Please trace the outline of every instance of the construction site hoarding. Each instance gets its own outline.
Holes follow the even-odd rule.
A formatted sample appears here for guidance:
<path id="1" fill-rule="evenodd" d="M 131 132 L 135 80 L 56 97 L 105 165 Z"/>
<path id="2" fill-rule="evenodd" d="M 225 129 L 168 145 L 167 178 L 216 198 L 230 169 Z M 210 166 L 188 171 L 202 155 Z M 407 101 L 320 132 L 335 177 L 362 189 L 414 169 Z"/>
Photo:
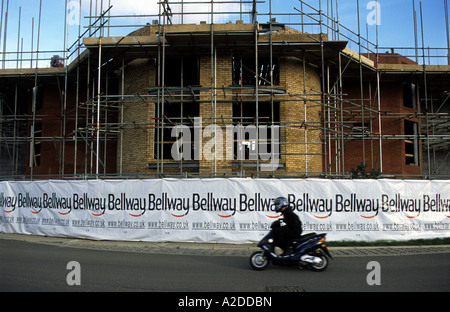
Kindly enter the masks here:
<path id="1" fill-rule="evenodd" d="M 399 180 L 248 179 L 160 179 L 138 180 L 103 180 L 69 181 L 57 180 L 14 182 L 0 182 L 0 232 L 8 233 L 83 238 L 95 240 L 198 242 L 239 243 L 253 243 L 259 241 L 270 229 L 271 223 L 281 217 L 275 210 L 273 199 L 285 195 L 291 207 L 302 221 L 303 233 L 318 232 L 327 234 L 330 241 L 354 240 L 362 241 L 424 239 L 450 236 L 450 181 Z"/>

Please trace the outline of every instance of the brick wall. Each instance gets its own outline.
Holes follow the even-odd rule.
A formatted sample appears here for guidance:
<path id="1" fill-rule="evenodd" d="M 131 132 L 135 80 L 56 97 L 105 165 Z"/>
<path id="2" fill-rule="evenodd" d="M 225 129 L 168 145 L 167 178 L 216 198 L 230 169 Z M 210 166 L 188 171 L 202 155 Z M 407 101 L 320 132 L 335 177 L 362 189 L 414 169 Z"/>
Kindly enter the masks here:
<path id="1" fill-rule="evenodd" d="M 322 110 L 321 104 L 321 98 L 314 90 L 321 90 L 321 86 L 320 77 L 316 70 L 308 66 L 305 67 L 305 76 L 303 73 L 303 61 L 293 58 L 285 58 L 281 60 L 280 69 L 281 86 L 286 88 L 286 92 L 295 96 L 287 97 L 287 101 L 281 102 L 281 113 L 280 118 L 282 123 L 281 140 L 286 142 L 287 144 L 281 146 L 282 160 L 286 163 L 287 173 L 291 172 L 310 173 L 323 171 L 322 159 L 321 132 L 321 121 L 320 114 Z"/>
<path id="2" fill-rule="evenodd" d="M 226 159 L 226 155 L 231 153 L 229 144 L 227 144 L 226 131 L 226 125 L 230 125 L 232 121 L 231 117 L 233 116 L 232 105 L 232 99 L 224 95 L 222 91 L 216 88 L 215 97 L 211 98 L 211 92 L 201 92 L 200 116 L 202 116 L 203 128 L 214 124 L 222 129 L 222 149 L 217 146 L 217 152 L 213 149 L 209 155 L 203 155 L 202 159 L 199 163 L 199 173 L 220 172 L 231 172 L 232 161 Z M 213 65 L 213 72 L 211 72 L 211 56 L 204 56 L 200 58 L 200 83 L 202 87 L 222 88 L 232 86 L 232 55 L 228 53 L 226 54 L 218 54 L 216 62 Z M 209 137 L 204 137 L 202 143 L 202 150 L 204 154 L 209 152 L 208 147 L 214 145 L 209 141 L 213 140 L 213 134 Z M 210 159 L 214 159 L 214 152 L 216 159 L 215 165 Z M 220 139 L 213 142 L 220 143 Z M 213 78 L 216 73 L 216 79 Z"/>
<path id="3" fill-rule="evenodd" d="M 319 127 L 322 108 L 320 102 L 320 96 L 314 95 L 312 90 L 321 90 L 320 77 L 316 70 L 308 66 L 305 69 L 305 83 L 303 75 L 303 62 L 295 58 L 282 58 L 280 65 L 280 87 L 285 88 L 287 93 L 292 95 L 280 99 L 280 117 L 281 121 L 280 140 L 287 143 L 280 146 L 281 152 L 280 163 L 287 165 L 280 172 L 294 173 L 319 172 L 323 171 L 322 158 L 321 131 Z M 211 161 L 211 156 L 207 154 L 206 148 L 212 145 L 213 136 L 204 136 L 202 143 L 202 158 L 199 162 L 199 172 L 207 174 L 215 171 L 221 173 L 239 169 L 232 166 L 235 160 L 227 160 L 226 156 L 231 154 L 232 143 L 227 142 L 226 125 L 232 125 L 233 107 L 233 98 L 225 96 L 222 89 L 232 85 L 232 53 L 218 53 L 217 58 L 211 73 L 211 59 L 209 55 L 200 57 L 200 86 L 207 88 L 216 87 L 215 98 L 211 99 L 211 90 L 201 92 L 199 96 L 199 113 L 202 118 L 203 128 L 215 123 L 222 131 L 222 149 L 218 149 L 217 162 Z M 154 103 L 148 103 L 138 97 L 130 97 L 124 103 L 124 123 L 128 125 L 123 133 L 123 173 L 130 173 L 155 172 L 148 169 L 149 163 L 155 163 L 153 139 L 154 135 L 153 129 L 155 112 Z M 146 59 L 138 59 L 129 63 L 125 69 L 125 94 L 144 93 L 145 89 L 154 86 L 155 69 L 153 61 Z M 179 172 L 180 168 L 165 168 L 163 172 Z M 301 96 L 304 92 L 304 82 L 306 86 L 306 93 L 309 100 L 305 101 Z M 270 101 L 270 96 L 260 96 L 259 101 Z M 175 163 L 175 160 L 164 160 L 164 163 Z M 214 81 L 214 69 L 217 75 Z M 306 120 L 304 110 L 306 105 Z M 251 172 L 255 168 L 246 170 Z M 305 138 L 307 143 L 305 149 Z"/>
<path id="4" fill-rule="evenodd" d="M 154 108 L 154 104 L 146 101 L 145 95 L 149 87 L 153 87 L 155 74 L 154 64 L 151 59 L 136 59 L 129 63 L 125 68 L 125 74 L 124 95 L 140 94 L 144 97 L 127 97 L 123 104 L 123 121 L 126 125 L 123 134 L 123 173 L 147 173 L 149 161 L 153 158 L 153 130 L 151 126 L 153 124 Z M 118 158 L 120 158 L 120 150 L 118 152 Z M 120 144 L 118 144 L 118 149 L 120 149 Z"/>
<path id="5" fill-rule="evenodd" d="M 422 144 L 419 139 L 419 148 L 418 152 L 419 162 L 418 166 L 406 164 L 405 153 L 405 140 L 400 137 L 405 134 L 404 124 L 405 116 L 409 114 L 412 116 L 409 120 L 415 122 L 419 122 L 418 118 L 414 118 L 417 110 L 403 105 L 403 89 L 402 82 L 393 82 L 381 82 L 380 87 L 382 91 L 380 95 L 382 112 L 381 121 L 381 132 L 384 137 L 382 141 L 383 161 L 383 174 L 419 175 L 422 167 Z M 376 99 L 375 91 L 373 87 L 371 96 L 368 92 L 369 88 L 368 82 L 364 82 L 363 89 L 366 109 L 365 112 L 364 121 L 368 127 L 367 131 L 372 131 L 373 137 L 371 138 L 369 134 L 364 141 L 365 157 L 363 159 L 363 143 L 362 136 L 358 138 L 350 137 L 346 139 L 344 148 L 345 156 L 344 171 L 349 172 L 363 161 L 368 165 L 366 169 L 368 171 L 380 168 L 380 157 L 379 140 L 377 137 L 380 132 L 378 114 L 374 113 L 371 116 L 368 110 L 370 103 L 368 99 Z M 344 108 L 355 113 L 345 115 L 344 120 L 346 128 L 346 132 L 350 131 L 351 127 L 364 122 L 359 107 L 347 103 Z M 359 81 L 346 80 L 344 83 L 343 93 L 347 99 L 352 101 L 356 104 L 361 105 L 360 101 L 353 100 L 360 98 L 360 86 Z M 336 149 L 333 140 L 331 155 L 334 156 Z M 332 169 L 336 170 L 335 163 Z M 372 86 L 376 83 L 372 82 Z M 377 105 L 374 101 L 373 105 Z M 370 130 L 370 122 L 372 125 Z"/>

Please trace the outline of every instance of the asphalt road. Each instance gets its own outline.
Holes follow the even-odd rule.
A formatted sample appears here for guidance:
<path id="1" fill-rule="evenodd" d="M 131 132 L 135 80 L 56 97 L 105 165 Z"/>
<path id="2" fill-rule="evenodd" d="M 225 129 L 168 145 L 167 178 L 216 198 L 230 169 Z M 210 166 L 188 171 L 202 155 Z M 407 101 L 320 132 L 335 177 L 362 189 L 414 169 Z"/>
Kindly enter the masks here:
<path id="1" fill-rule="evenodd" d="M 288 267 L 278 267 L 272 266 L 261 272 L 254 271 L 249 268 L 247 257 L 238 256 L 182 255 L 153 254 L 134 252 L 110 251 L 65 247 L 12 240 L 0 240 L 0 291 L 41 292 L 62 292 L 66 291 L 75 292 L 243 292 L 261 292 L 281 290 L 315 292 L 340 292 L 344 291 L 357 292 L 383 291 L 396 292 L 424 291 L 429 292 L 450 292 L 450 253 L 425 255 L 346 257 L 339 257 L 332 260 L 327 270 L 320 273 Z M 379 276 L 381 285 L 368 286 L 367 276 L 375 271 L 366 268 L 370 261 L 377 261 L 380 265 Z M 73 282 L 75 277 L 79 277 L 80 285 L 68 286 L 67 276 Z M 80 264 L 79 271 L 67 266 L 72 260 Z"/>

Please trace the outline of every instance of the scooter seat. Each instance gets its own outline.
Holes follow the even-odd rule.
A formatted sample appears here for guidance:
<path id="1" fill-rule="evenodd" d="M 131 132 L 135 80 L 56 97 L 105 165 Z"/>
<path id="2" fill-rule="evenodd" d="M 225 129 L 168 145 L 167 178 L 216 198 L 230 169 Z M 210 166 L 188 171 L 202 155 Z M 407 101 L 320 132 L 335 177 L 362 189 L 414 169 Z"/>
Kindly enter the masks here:
<path id="1" fill-rule="evenodd" d="M 310 233 L 306 234 L 294 239 L 292 239 L 292 244 L 294 245 L 298 245 L 304 242 L 317 235 L 316 233 Z"/>

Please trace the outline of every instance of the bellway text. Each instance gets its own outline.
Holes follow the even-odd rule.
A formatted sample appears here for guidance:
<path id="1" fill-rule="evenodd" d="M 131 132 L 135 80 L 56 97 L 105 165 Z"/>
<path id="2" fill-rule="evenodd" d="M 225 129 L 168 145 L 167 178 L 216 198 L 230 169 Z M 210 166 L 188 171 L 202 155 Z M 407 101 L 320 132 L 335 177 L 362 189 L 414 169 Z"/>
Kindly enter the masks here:
<path id="1" fill-rule="evenodd" d="M 69 196 L 60 196 L 56 193 L 44 193 L 39 196 L 32 195 L 28 193 L 21 193 L 11 196 L 0 192 L 0 208 L 14 210 L 18 208 L 28 208 L 36 210 L 47 209 L 65 210 L 67 214 L 74 210 L 93 210 L 103 214 L 107 211 L 122 210 L 140 211 L 144 213 L 148 211 L 178 211 L 186 215 L 193 211 L 216 211 L 229 212 L 232 216 L 237 212 L 262 211 L 273 212 L 275 208 L 271 197 L 265 197 L 258 193 L 249 194 L 241 193 L 237 196 L 223 197 L 217 196 L 213 191 L 205 194 L 194 193 L 189 197 L 171 197 L 167 191 L 160 194 L 149 193 L 146 197 L 129 196 L 127 193 L 109 194 L 105 197 L 92 196 L 87 193 L 80 194 L 76 193 Z M 440 194 L 425 194 L 416 198 L 409 198 L 399 194 L 383 194 L 378 198 L 364 198 L 355 193 L 347 194 L 335 194 L 333 198 L 320 198 L 307 193 L 288 194 L 287 198 L 290 205 L 296 212 L 307 212 L 331 216 L 333 212 L 356 212 L 369 213 L 376 216 L 379 212 L 390 213 L 402 212 L 418 214 L 429 212 L 450 212 L 450 198 Z"/>

